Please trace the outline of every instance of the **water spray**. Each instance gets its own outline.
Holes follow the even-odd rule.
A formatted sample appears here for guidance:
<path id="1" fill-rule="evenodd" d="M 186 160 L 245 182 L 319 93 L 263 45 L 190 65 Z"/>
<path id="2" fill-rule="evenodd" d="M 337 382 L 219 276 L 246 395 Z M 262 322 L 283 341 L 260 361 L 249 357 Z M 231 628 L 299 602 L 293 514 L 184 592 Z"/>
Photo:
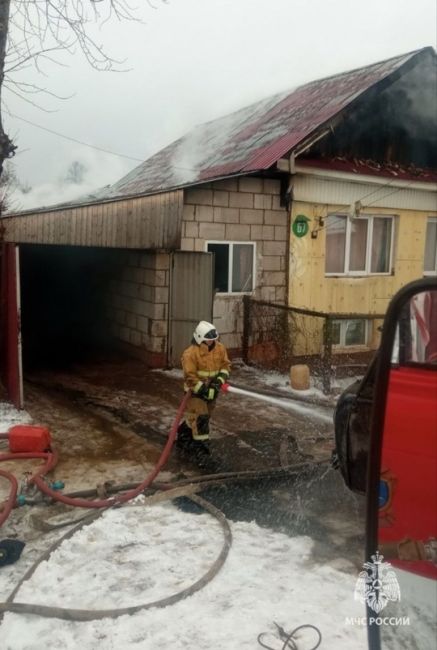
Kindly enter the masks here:
<path id="1" fill-rule="evenodd" d="M 225 393 L 232 393 L 251 398 L 269 403 L 279 407 L 306 415 L 313 418 L 317 418 L 327 422 L 332 423 L 332 416 L 319 412 L 313 408 L 307 407 L 285 399 L 277 398 L 258 393 L 255 391 L 251 391 L 235 387 L 227 383 L 222 385 L 221 390 Z"/>

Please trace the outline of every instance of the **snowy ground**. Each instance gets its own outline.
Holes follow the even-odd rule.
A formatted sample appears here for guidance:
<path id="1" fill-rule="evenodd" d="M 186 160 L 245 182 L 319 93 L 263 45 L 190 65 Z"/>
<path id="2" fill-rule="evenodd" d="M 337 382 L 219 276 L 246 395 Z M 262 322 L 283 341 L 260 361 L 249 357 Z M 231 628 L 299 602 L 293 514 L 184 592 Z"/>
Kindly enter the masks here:
<path id="1" fill-rule="evenodd" d="M 251 484 L 238 491 L 234 486 L 215 495 L 213 489 L 205 493 L 227 514 L 233 535 L 233 544 L 223 569 L 204 589 L 168 608 L 149 610 L 130 616 L 85 623 L 78 623 L 7 613 L 0 624 L 0 650 L 185 649 L 239 650 L 259 648 L 257 635 L 267 631 L 264 641 L 273 648 L 282 649 L 273 620 L 289 631 L 306 622 L 318 626 L 323 636 L 321 648 L 367 648 L 365 627 L 346 620 L 364 616 L 364 607 L 354 600 L 354 590 L 361 563 L 362 505 L 344 486 L 337 473 L 327 467 L 312 477 L 282 485 Z M 15 601 L 78 608 L 117 608 L 145 603 L 174 594 L 192 584 L 206 572 L 222 547 L 222 531 L 212 516 L 182 511 L 172 503 L 146 506 L 140 501 L 108 512 L 62 545 L 20 590 Z M 35 382 L 27 388 L 27 404 L 34 419 L 50 426 L 60 457 L 56 478 L 67 479 L 69 489 L 92 487 L 109 476 L 119 482 L 140 480 L 155 462 L 181 396 L 181 376 L 177 371 L 145 374 L 142 367 L 109 367 L 105 376 L 101 367 L 81 368 L 79 374 L 55 378 L 55 383 L 74 389 L 70 400 L 68 392 L 53 390 L 54 377 L 47 376 L 47 391 Z M 325 456 L 332 442 L 332 424 L 307 415 L 308 405 L 296 401 L 294 414 L 270 405 L 259 406 L 250 398 L 222 398 L 215 414 L 213 443 L 238 442 L 227 450 L 240 469 L 250 454 L 255 468 L 277 462 L 277 449 L 267 445 L 286 432 L 295 437 L 298 451 Z M 18 537 L 27 543 L 19 562 L 0 569 L 0 601 L 5 599 L 29 567 L 67 529 L 43 534 L 33 524 L 34 513 L 48 519 L 55 506 L 29 506 L 14 510 L 0 536 Z M 257 386 L 290 391 L 287 376 L 244 369 L 242 376 Z M 430 649 L 420 613 L 415 611 L 414 644 L 401 640 L 403 630 L 395 627 L 395 639 L 387 647 Z M 0 403 L 0 431 L 6 431 L 11 425 L 29 421 L 31 416 Z M 316 644 L 315 634 L 302 634 L 297 650 L 308 650 Z M 172 455 L 164 476 L 166 480 L 182 469 L 176 455 Z M 330 409 L 319 403 L 311 412 L 326 416 Z M 0 480 L 0 501 L 8 484 Z M 323 399 L 313 386 L 308 395 Z"/>
<path id="2" fill-rule="evenodd" d="M 18 424 L 23 424 L 28 423 L 32 420 L 30 416 L 25 410 L 17 411 L 10 403 L 0 402 L 0 433 L 6 433 L 9 429 L 11 427 Z"/>
<path id="3" fill-rule="evenodd" d="M 265 640 L 275 647 L 283 647 L 275 635 L 274 620 L 288 630 L 304 623 L 316 624 L 320 629 L 325 648 L 366 648 L 366 635 L 363 627 L 346 624 L 346 617 L 363 615 L 362 606 L 354 601 L 355 567 L 343 558 L 320 564 L 314 561 L 314 541 L 306 535 L 293 537 L 249 521 L 230 521 L 233 535 L 233 544 L 225 565 L 213 581 L 196 594 L 167 608 L 149 610 L 135 615 L 86 623 L 78 623 L 7 613 L 0 626 L 1 650 L 112 649 L 231 649 L 258 648 L 257 636 L 262 632 L 272 633 Z M 20 590 L 15 601 L 78 608 L 113 608 L 139 604 L 170 595 L 190 585 L 205 573 L 220 551 L 223 536 L 219 525 L 210 515 L 184 512 L 171 503 L 146 507 L 138 502 L 110 511 L 66 541 Z M 65 529 L 47 534 L 38 533 L 34 528 L 18 563 L 0 569 L 0 599 L 5 600 L 24 572 Z M 12 425 L 30 420 L 30 415 L 0 404 L 0 431 L 5 431 Z M 14 511 L 13 522 L 7 529 L 9 535 L 22 532 L 26 517 L 32 517 L 32 507 Z M 316 638 L 309 633 L 301 638 L 299 650 L 312 647 Z"/>
<path id="4" fill-rule="evenodd" d="M 258 634 L 267 633 L 263 640 L 274 649 L 283 648 L 273 621 L 288 631 L 306 623 L 318 626 L 322 635 L 322 648 L 366 649 L 366 627 L 347 620 L 363 618 L 365 608 L 353 598 L 359 567 L 359 534 L 361 517 L 359 503 L 345 488 L 337 474 L 328 468 L 321 473 L 284 486 L 246 486 L 245 490 L 227 489 L 213 501 L 227 514 L 234 540 L 224 567 L 205 588 L 165 609 L 156 608 L 128 616 L 84 623 L 7 613 L 0 624 L 0 650 L 96 650 L 112 650 L 259 649 Z M 82 609 L 122 608 L 154 601 L 181 591 L 203 576 L 222 549 L 222 529 L 210 515 L 179 510 L 174 503 L 146 505 L 140 500 L 109 512 L 65 541 L 21 588 L 15 601 Z M 128 432 L 108 429 L 108 455 L 92 455 L 91 439 L 101 448 L 106 442 L 98 421 L 87 424 L 89 416 L 56 404 L 51 423 L 63 456 L 75 440 L 76 473 L 67 461 L 74 486 L 94 484 L 90 464 L 85 473 L 76 455 L 87 444 L 91 462 L 112 475 L 114 458 L 119 458 L 119 481 L 123 465 L 134 481 L 152 460 L 148 441 L 128 436 Z M 5 600 L 28 568 L 69 528 L 43 534 L 34 524 L 34 517 L 48 519 L 57 508 L 53 506 L 29 506 L 14 510 L 0 537 L 17 537 L 27 542 L 19 562 L 0 569 L 0 600 Z M 424 625 L 424 612 L 429 609 L 429 598 L 411 609 L 412 628 L 387 630 L 395 635 L 388 646 L 431 650 L 432 618 Z M 0 432 L 14 424 L 29 421 L 31 416 L 0 403 Z M 306 631 L 297 640 L 297 650 L 308 650 L 316 644 L 315 632 Z M 39 410 L 31 399 L 32 414 L 47 414 L 51 403 L 39 394 Z M 146 455 L 138 468 L 132 461 L 142 452 Z M 414 643 L 402 635 L 414 631 Z M 401 614 L 409 612 L 403 599 Z M 214 500 L 214 490 L 205 493 Z M 110 449 L 114 434 L 117 445 Z"/>
<path id="5" fill-rule="evenodd" d="M 153 609 L 136 615 L 85 623 L 75 623 L 7 613 L 0 628 L 3 650 L 51 650 L 57 648 L 92 650 L 96 648 L 132 650 L 137 649 L 255 649 L 259 632 L 270 632 L 272 647 L 283 647 L 274 636 L 274 620 L 288 630 L 306 622 L 317 625 L 323 636 L 322 648 L 366 648 L 366 636 L 363 627 L 346 624 L 345 618 L 363 615 L 362 606 L 353 600 L 354 576 L 339 570 L 332 565 L 316 565 L 310 558 L 312 542 L 308 537 L 291 538 L 248 522 L 232 522 L 233 544 L 227 560 L 220 573 L 205 588 L 188 598 L 164 609 Z M 17 601 L 78 608 L 112 608 L 144 603 L 173 594 L 188 586 L 204 574 L 220 551 L 223 536 L 218 523 L 208 514 L 197 515 L 180 511 L 171 503 L 144 507 L 138 503 L 109 512 L 65 542 L 22 588 L 17 597 Z M 0 574 L 0 594 L 14 580 L 11 566 Z M 301 637 L 301 649 L 312 647 L 315 637 L 310 631 Z"/>

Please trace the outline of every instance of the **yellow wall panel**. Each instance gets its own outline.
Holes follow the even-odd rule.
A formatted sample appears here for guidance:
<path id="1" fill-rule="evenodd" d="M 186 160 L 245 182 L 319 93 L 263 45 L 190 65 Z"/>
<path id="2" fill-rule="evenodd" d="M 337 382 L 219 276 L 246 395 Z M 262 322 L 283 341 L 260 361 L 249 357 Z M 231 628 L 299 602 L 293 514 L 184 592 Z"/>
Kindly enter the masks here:
<path id="1" fill-rule="evenodd" d="M 423 265 L 427 220 L 431 216 L 437 216 L 437 212 L 429 212 L 378 208 L 374 210 L 370 208 L 363 210 L 363 214 L 374 215 L 386 214 L 395 216 L 395 232 L 393 266 L 394 274 L 357 277 L 325 277 L 325 250 L 326 242 L 325 231 L 326 221 L 320 226 L 320 218 L 325 219 L 328 214 L 333 212 L 344 213 L 348 212 L 348 206 L 334 206 L 308 203 L 295 201 L 292 208 L 292 221 L 297 215 L 302 214 L 309 218 L 310 231 L 304 238 L 297 238 L 291 231 L 290 236 L 290 263 L 289 304 L 293 306 L 332 313 L 352 313 L 371 314 L 384 313 L 391 298 L 397 290 L 412 280 L 423 277 Z M 318 231 L 315 238 L 311 238 L 311 231 Z"/>

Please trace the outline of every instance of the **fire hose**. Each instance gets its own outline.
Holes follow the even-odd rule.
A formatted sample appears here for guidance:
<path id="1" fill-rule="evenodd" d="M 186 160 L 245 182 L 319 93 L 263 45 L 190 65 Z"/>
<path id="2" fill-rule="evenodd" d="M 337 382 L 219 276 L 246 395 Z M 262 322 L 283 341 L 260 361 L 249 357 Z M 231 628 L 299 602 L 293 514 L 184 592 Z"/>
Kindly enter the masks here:
<path id="1" fill-rule="evenodd" d="M 91 496 L 94 491 L 78 492 L 71 495 L 62 494 L 50 487 L 42 477 L 56 466 L 58 458 L 56 452 L 43 452 L 0 454 L 0 461 L 21 458 L 44 458 L 46 462 L 29 480 L 29 485 L 33 484 L 37 486 L 42 493 L 56 501 L 72 506 L 87 508 L 103 508 L 127 502 L 140 494 L 151 485 L 167 461 L 170 454 L 177 435 L 177 428 L 185 409 L 187 401 L 191 393 L 187 392 L 180 404 L 165 445 L 157 463 L 150 474 L 140 484 L 129 484 L 125 487 L 128 491 L 116 496 L 91 500 L 82 497 Z M 16 502 L 11 493 L 0 514 L 0 526 L 5 522 Z M 293 409 L 293 405 L 267 395 L 255 393 L 258 399 L 269 402 L 287 409 Z M 223 392 L 229 392 L 247 396 L 256 396 L 252 393 L 225 383 L 222 387 Z M 0 475 L 9 480 L 13 487 L 13 477 L 10 473 L 2 471 Z M 283 467 L 277 468 L 281 474 L 290 468 L 285 462 Z M 260 472 L 253 472 L 254 477 L 261 478 Z M 2 438 L 7 438 L 7 434 L 0 434 Z M 219 476 L 215 475 L 215 480 L 219 480 Z M 290 466 L 293 471 L 295 466 Z M 249 478 L 249 472 L 245 475 Z M 270 472 L 276 470 L 266 470 Z"/>
<path id="2" fill-rule="evenodd" d="M 174 443 L 176 439 L 178 426 L 184 412 L 190 394 L 188 391 L 184 396 L 179 407 L 163 450 L 154 468 L 145 479 L 134 488 L 123 494 L 105 499 L 98 499 L 91 501 L 79 498 L 73 498 L 60 494 L 49 487 L 38 473 L 33 476 L 30 482 L 35 484 L 43 493 L 52 498 L 65 504 L 78 507 L 95 508 L 103 508 L 123 503 L 135 498 L 151 485 L 167 461 L 171 452 Z"/>
<path id="3" fill-rule="evenodd" d="M 225 561 L 232 543 L 232 532 L 223 513 L 201 497 L 193 495 L 196 490 L 195 482 L 191 479 L 185 486 L 179 484 L 174 490 L 172 485 L 163 483 L 155 486 L 165 492 L 164 499 L 172 499 L 183 494 L 215 517 L 220 523 L 224 538 L 223 546 L 217 558 L 205 575 L 187 588 L 166 598 L 140 605 L 122 608 L 102 610 L 93 610 L 53 607 L 29 603 L 16 603 L 14 599 L 24 581 L 30 578 L 40 564 L 50 556 L 53 551 L 85 525 L 91 523 L 107 509 L 116 505 L 120 506 L 135 498 L 149 488 L 167 461 L 177 435 L 177 429 L 190 394 L 186 393 L 179 407 L 166 443 L 156 465 L 144 481 L 134 487 L 128 486 L 128 491 L 116 496 L 100 499 L 89 500 L 82 497 L 84 492 L 67 495 L 62 495 L 48 486 L 42 477 L 56 465 L 57 457 L 55 453 L 43 453 L 0 454 L 0 460 L 9 460 L 13 458 L 44 458 L 45 462 L 30 479 L 29 483 L 33 483 L 46 495 L 67 505 L 89 508 L 98 508 L 100 512 L 93 512 L 87 516 L 52 545 L 28 570 L 5 602 L 0 604 L 0 619 L 5 612 L 25 613 L 77 621 L 87 621 L 130 614 L 154 607 L 165 607 L 191 595 L 203 587 L 219 572 Z M 0 470 L 0 475 L 9 480 L 11 484 L 11 491 L 0 519 L 0 524 L 6 519 L 15 503 L 17 491 L 17 481 L 11 474 Z M 235 476 L 249 474 L 260 479 L 261 472 L 238 472 L 212 475 L 211 479 L 217 483 Z M 308 467 L 309 463 L 302 463 L 301 468 Z M 279 468 L 283 474 L 286 468 Z"/>
<path id="4" fill-rule="evenodd" d="M 215 576 L 224 564 L 232 543 L 232 532 L 223 513 L 205 500 L 192 494 L 188 497 L 214 516 L 220 523 L 225 538 L 221 551 L 207 573 L 189 587 L 168 597 L 145 604 L 122 608 L 103 610 L 88 610 L 53 607 L 29 603 L 15 603 L 14 599 L 23 582 L 30 578 L 42 561 L 46 560 L 63 541 L 73 536 L 80 528 L 93 521 L 108 508 L 117 505 L 121 505 L 133 499 L 150 486 L 168 459 L 177 434 L 177 428 L 184 411 L 190 393 L 186 393 L 179 407 L 165 446 L 157 463 L 151 473 L 136 487 L 118 496 L 90 501 L 85 499 L 63 495 L 49 488 L 41 476 L 55 465 L 57 455 L 49 453 L 1 454 L 0 460 L 9 460 L 14 457 L 27 458 L 43 458 L 47 461 L 33 476 L 31 480 L 42 492 L 58 501 L 72 506 L 99 508 L 99 512 L 92 513 L 53 544 L 28 570 L 5 602 L 0 604 L 0 616 L 6 612 L 27 613 L 48 617 L 60 618 L 66 620 L 87 621 L 130 614 L 154 607 L 165 607 L 198 591 Z M 2 518 L 6 518 L 14 504 L 18 486 L 16 480 L 10 473 L 1 471 L 1 475 L 11 481 L 11 491 Z M 170 499 L 175 497 L 174 491 L 167 486 L 166 498 Z"/>
<path id="5" fill-rule="evenodd" d="M 55 542 L 28 570 L 5 602 L 0 604 L 0 618 L 7 612 L 37 615 L 50 618 L 58 618 L 64 620 L 84 622 L 106 618 L 116 618 L 123 615 L 131 615 L 147 609 L 166 607 L 193 594 L 201 589 L 217 575 L 227 558 L 232 542 L 232 533 L 229 525 L 223 513 L 205 500 L 192 494 L 189 498 L 215 517 L 220 524 L 223 532 L 224 541 L 220 552 L 216 559 L 207 572 L 190 586 L 170 596 L 143 604 L 123 608 L 96 610 L 55 607 L 29 603 L 14 602 L 15 597 L 23 583 L 31 577 L 39 565 L 51 555 L 63 542 L 71 537 L 84 526 L 96 520 L 105 510 L 93 512 L 85 519 Z M 175 496 L 170 489 L 165 497 L 171 500 Z"/>
<path id="6" fill-rule="evenodd" d="M 58 460 L 58 456 L 56 452 L 23 452 L 21 453 L 8 453 L 0 454 L 0 461 L 14 460 L 19 459 L 36 459 L 43 458 L 45 462 L 35 473 L 32 478 L 33 479 L 38 478 L 39 479 L 54 468 L 56 465 Z M 11 484 L 11 488 L 9 496 L 4 505 L 2 512 L 0 512 L 0 527 L 9 516 L 11 511 L 15 505 L 18 486 L 15 477 L 9 472 L 0 469 L 0 475 L 8 480 Z"/>
<path id="7" fill-rule="evenodd" d="M 8 517 L 11 511 L 15 505 L 18 489 L 18 483 L 15 477 L 11 473 L 4 471 L 0 469 L 0 476 L 6 479 L 10 482 L 11 486 L 8 498 L 5 503 L 3 510 L 0 514 L 0 527 Z"/>
<path id="8" fill-rule="evenodd" d="M 140 483 L 125 493 L 105 499 L 96 499 L 91 501 L 86 499 L 68 497 L 50 488 L 42 477 L 56 465 L 58 458 L 56 452 L 9 453 L 0 454 L 0 461 L 13 460 L 20 458 L 34 459 L 43 457 L 47 462 L 29 479 L 29 484 L 34 484 L 46 495 L 67 505 L 89 508 L 103 508 L 126 502 L 136 497 L 151 485 L 167 461 L 177 435 L 177 429 L 190 394 L 188 391 L 184 396 L 179 407 L 163 450 L 155 466 L 148 476 Z M 12 490 L 3 511 L 0 515 L 0 526 L 7 519 L 16 500 L 11 498 Z M 13 477 L 10 473 L 2 471 L 1 475 L 9 480 L 13 486 Z"/>

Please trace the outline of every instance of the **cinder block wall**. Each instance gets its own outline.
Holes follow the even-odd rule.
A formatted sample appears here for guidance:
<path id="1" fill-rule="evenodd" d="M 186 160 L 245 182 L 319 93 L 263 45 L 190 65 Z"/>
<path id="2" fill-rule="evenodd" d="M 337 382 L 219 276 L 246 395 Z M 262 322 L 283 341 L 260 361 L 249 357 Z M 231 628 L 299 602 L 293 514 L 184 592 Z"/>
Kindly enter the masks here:
<path id="1" fill-rule="evenodd" d="M 255 290 L 251 295 L 257 299 L 284 304 L 286 300 L 286 278 L 287 266 L 286 262 L 288 231 L 288 214 L 285 208 L 280 206 L 280 180 L 250 177 L 243 177 L 236 179 L 230 179 L 202 185 L 196 188 L 187 189 L 184 194 L 184 203 L 181 246 L 181 250 L 205 251 L 207 240 L 230 242 L 242 241 L 256 242 L 256 275 Z M 242 295 L 216 294 L 214 304 L 214 321 L 222 337 L 223 342 L 231 349 L 237 351 L 241 349 L 243 322 Z"/>
<path id="2" fill-rule="evenodd" d="M 111 333 L 125 351 L 144 360 L 152 367 L 164 367 L 167 360 L 167 325 L 169 280 L 169 254 L 160 253 L 114 250 L 113 263 L 109 270 L 110 277 L 106 298 L 106 313 Z"/>

